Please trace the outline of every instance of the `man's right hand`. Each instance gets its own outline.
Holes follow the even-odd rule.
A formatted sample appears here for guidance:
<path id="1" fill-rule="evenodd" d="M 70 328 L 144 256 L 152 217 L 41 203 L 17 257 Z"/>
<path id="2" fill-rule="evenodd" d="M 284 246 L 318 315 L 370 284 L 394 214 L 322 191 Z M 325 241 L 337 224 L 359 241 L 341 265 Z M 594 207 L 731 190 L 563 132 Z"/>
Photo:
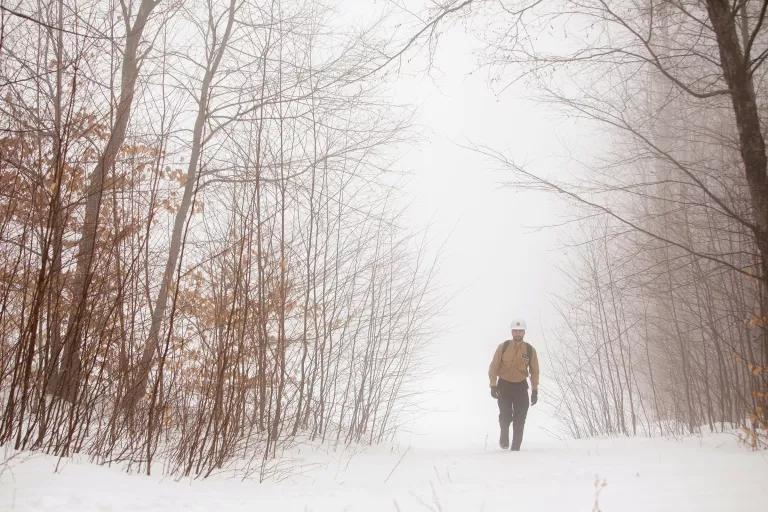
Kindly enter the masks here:
<path id="1" fill-rule="evenodd" d="M 496 386 L 491 386 L 491 390 L 490 393 L 493 399 L 498 399 L 499 395 L 498 394 L 498 387 Z"/>

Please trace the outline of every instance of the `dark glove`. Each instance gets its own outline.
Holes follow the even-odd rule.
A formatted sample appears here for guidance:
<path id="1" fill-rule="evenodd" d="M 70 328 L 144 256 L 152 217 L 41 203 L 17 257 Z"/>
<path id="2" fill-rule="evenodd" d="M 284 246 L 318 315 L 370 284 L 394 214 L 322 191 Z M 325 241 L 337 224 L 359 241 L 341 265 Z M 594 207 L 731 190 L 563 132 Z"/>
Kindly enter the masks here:
<path id="1" fill-rule="evenodd" d="M 536 404 L 538 400 L 538 391 L 537 389 L 533 389 L 531 393 L 531 398 L 530 402 L 532 406 Z"/>
<path id="2" fill-rule="evenodd" d="M 493 399 L 498 399 L 499 396 L 498 391 L 498 387 L 496 386 L 491 386 L 491 390 L 490 393 Z"/>

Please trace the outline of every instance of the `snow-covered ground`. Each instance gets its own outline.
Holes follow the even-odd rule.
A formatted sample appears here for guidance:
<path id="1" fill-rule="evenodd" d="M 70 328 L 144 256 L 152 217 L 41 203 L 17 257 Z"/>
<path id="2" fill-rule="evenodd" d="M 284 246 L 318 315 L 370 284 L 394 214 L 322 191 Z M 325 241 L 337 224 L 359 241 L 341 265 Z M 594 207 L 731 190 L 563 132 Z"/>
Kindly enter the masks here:
<path id="1" fill-rule="evenodd" d="M 11 460 L 0 477 L 0 510 L 25 511 L 272 511 L 505 511 L 595 511 L 596 482 L 606 482 L 599 495 L 599 511 L 768 511 L 768 452 L 750 452 L 738 445 L 733 435 L 720 434 L 687 439 L 605 439 L 578 441 L 530 440 L 521 452 L 502 451 L 489 439 L 474 446 L 431 448 L 375 448 L 357 452 L 305 446 L 291 453 L 300 466 L 282 480 L 262 483 L 219 476 L 201 482 L 127 474 L 116 468 L 103 467 L 76 460 L 67 460 L 55 474 L 56 458 L 32 454 L 20 454 Z"/>

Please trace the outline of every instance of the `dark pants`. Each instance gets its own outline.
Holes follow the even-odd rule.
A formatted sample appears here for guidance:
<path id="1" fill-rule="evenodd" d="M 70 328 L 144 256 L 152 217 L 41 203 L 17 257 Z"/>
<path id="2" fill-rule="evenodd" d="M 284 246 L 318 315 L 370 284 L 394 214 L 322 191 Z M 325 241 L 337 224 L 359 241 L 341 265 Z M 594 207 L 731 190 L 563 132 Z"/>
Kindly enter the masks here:
<path id="1" fill-rule="evenodd" d="M 499 397 L 497 401 L 499 408 L 499 423 L 501 428 L 502 434 L 508 433 L 510 424 L 513 426 L 513 437 L 511 447 L 512 450 L 519 450 L 522 442 L 524 427 L 529 406 L 528 383 L 525 381 L 514 383 L 499 379 L 498 386 Z"/>

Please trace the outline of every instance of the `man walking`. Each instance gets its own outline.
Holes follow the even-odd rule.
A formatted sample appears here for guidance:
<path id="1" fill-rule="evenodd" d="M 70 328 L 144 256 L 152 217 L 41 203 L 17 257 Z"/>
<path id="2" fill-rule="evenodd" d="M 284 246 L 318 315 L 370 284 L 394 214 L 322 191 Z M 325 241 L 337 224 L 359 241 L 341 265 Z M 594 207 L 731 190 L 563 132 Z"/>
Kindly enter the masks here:
<path id="1" fill-rule="evenodd" d="M 499 422 L 501 431 L 499 443 L 502 449 L 509 449 L 509 428 L 511 423 L 513 427 L 512 451 L 519 451 L 522 441 L 525 422 L 529 405 L 528 386 L 527 377 L 531 378 L 531 388 L 530 405 L 535 405 L 538 399 L 539 367 L 536 350 L 524 340 L 526 325 L 524 320 L 517 320 L 512 322 L 511 329 L 512 340 L 506 340 L 497 347 L 489 367 L 489 374 L 491 390 L 491 396 L 497 400 L 499 409 Z"/>

